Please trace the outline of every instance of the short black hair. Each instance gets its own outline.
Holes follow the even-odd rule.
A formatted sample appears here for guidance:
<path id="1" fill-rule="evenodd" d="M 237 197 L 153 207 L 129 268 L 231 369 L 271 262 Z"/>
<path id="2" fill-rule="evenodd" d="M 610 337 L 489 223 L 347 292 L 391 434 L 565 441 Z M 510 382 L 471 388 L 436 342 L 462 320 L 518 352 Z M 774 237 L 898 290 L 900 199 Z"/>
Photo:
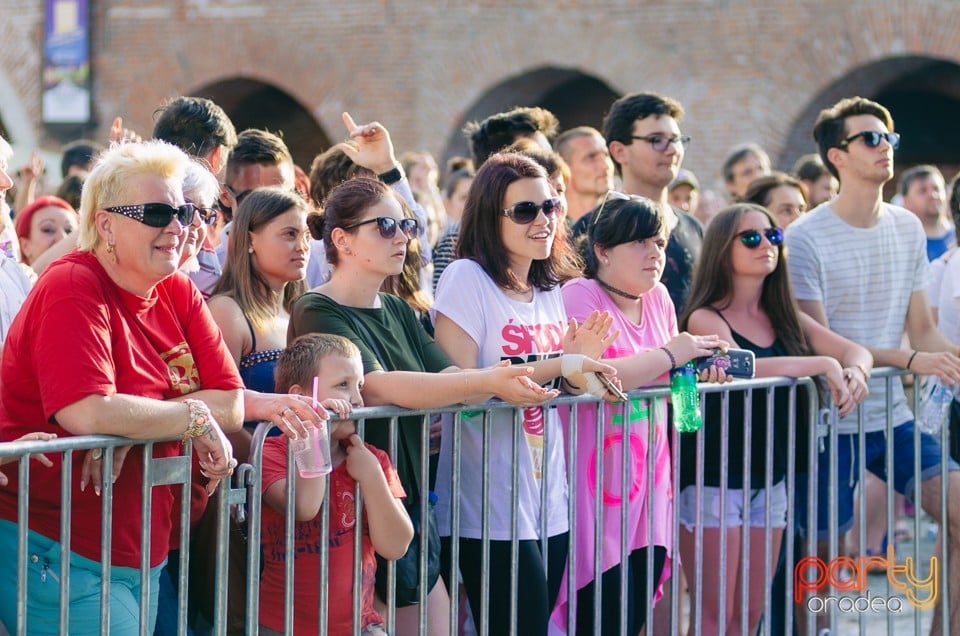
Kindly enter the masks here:
<path id="1" fill-rule="evenodd" d="M 232 122 L 220 106 L 208 99 L 198 97 L 180 96 L 163 105 L 154 114 L 156 118 L 152 136 L 177 146 L 192 156 L 201 158 L 205 157 L 218 146 L 233 148 L 237 143 L 237 135 Z"/>
<path id="2" fill-rule="evenodd" d="M 227 162 L 226 181 L 230 184 L 241 166 L 247 166 L 256 164 L 270 166 L 285 163 L 293 164 L 292 157 L 286 145 L 280 136 L 265 130 L 257 129 L 246 129 L 237 136 L 236 146 L 232 149 Z"/>
<path id="3" fill-rule="evenodd" d="M 61 177 L 66 178 L 71 167 L 77 166 L 85 171 L 89 171 L 96 157 L 105 149 L 103 145 L 88 139 L 80 139 L 67 144 L 63 149 L 63 153 L 61 161 Z"/>
<path id="4" fill-rule="evenodd" d="M 462 130 L 468 141 L 474 165 L 478 169 L 493 154 L 502 150 L 513 143 L 519 137 L 531 136 L 540 131 L 549 141 L 555 136 L 559 123 L 555 115 L 546 109 L 539 107 L 516 107 L 509 111 L 489 116 L 481 122 L 469 122 Z"/>

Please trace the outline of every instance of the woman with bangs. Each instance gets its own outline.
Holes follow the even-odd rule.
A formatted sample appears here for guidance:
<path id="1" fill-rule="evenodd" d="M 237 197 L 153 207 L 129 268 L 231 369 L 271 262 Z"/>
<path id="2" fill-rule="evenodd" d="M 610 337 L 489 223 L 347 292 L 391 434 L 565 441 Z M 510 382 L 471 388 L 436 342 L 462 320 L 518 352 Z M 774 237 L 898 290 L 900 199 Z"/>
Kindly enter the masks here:
<path id="1" fill-rule="evenodd" d="M 680 546 L 683 567 L 689 581 L 694 581 L 698 560 L 705 574 L 701 616 L 691 615 L 690 634 L 699 622 L 702 634 L 755 633 L 763 611 L 764 589 L 770 586 L 773 572 L 763 572 L 767 540 L 772 554 L 778 555 L 786 521 L 788 500 L 785 485 L 788 452 L 796 452 L 798 470 L 804 470 L 807 431 L 799 426 L 807 419 L 803 394 L 796 395 L 798 432 L 795 448 L 788 447 L 789 397 L 787 388 L 775 389 L 772 421 L 768 423 L 766 392 L 758 390 L 753 393 L 750 449 L 743 448 L 744 391 L 730 394 L 728 434 L 720 434 L 720 396 L 708 394 L 704 411 L 704 487 L 700 495 L 703 531 L 702 551 L 697 549 L 695 535 L 697 508 L 696 478 L 697 434 L 681 434 Z M 770 212 L 756 204 L 738 204 L 718 213 L 707 230 L 685 315 L 680 323 L 692 333 L 715 333 L 735 347 L 755 352 L 757 377 L 787 376 L 798 377 L 823 375 L 842 416 L 848 414 L 868 395 L 867 383 L 873 360 L 868 350 L 830 331 L 798 309 L 791 291 L 783 251 L 783 234 Z M 728 443 L 727 484 L 721 484 L 720 445 Z M 717 589 L 725 588 L 725 625 L 720 625 Z M 741 532 L 750 532 L 750 555 L 740 555 Z M 773 486 L 770 511 L 766 509 L 766 478 L 769 471 Z M 748 590 L 741 586 L 742 567 L 749 562 Z M 720 486 L 726 486 L 725 510 L 719 510 Z M 748 595 L 748 616 L 740 615 L 742 596 Z M 773 446 L 773 465 L 766 466 L 767 447 Z M 750 508 L 743 509 L 744 488 L 749 488 Z M 748 475 L 741 469 L 749 452 L 751 469 Z M 726 543 L 721 545 L 720 524 L 726 525 Z M 720 570 L 720 558 L 725 552 L 726 570 Z M 767 536 L 766 523 L 768 515 L 772 528 Z"/>
<path id="2" fill-rule="evenodd" d="M 461 368 L 477 368 L 506 362 L 531 367 L 533 382 L 575 393 L 588 384 L 582 372 L 613 373 L 612 368 L 588 358 L 563 355 L 569 353 L 596 355 L 606 347 L 609 318 L 594 314 L 585 318 L 583 328 L 567 321 L 560 294 L 560 282 L 576 273 L 565 271 L 569 247 L 560 230 L 562 205 L 541 166 L 517 152 L 491 155 L 478 172 L 466 200 L 457 249 L 459 259 L 451 263 L 440 278 L 433 312 L 438 346 Z M 489 450 L 489 473 L 508 483 L 489 502 L 489 632 L 493 633 L 546 634 L 550 609 L 557 596 L 567 548 L 567 486 L 562 434 L 556 410 L 534 407 L 523 410 L 521 448 L 517 449 L 518 466 L 513 466 L 514 413 L 508 410 L 495 411 L 490 418 L 489 441 L 484 443 L 483 412 L 465 412 L 461 422 L 459 566 L 474 616 L 480 617 L 482 588 L 483 506 L 481 483 L 484 450 Z M 437 511 L 441 537 L 451 535 L 453 453 L 452 448 L 453 423 L 447 417 L 442 435 L 437 484 L 439 499 Z M 510 625 L 510 567 L 518 569 L 517 625 Z M 512 562 L 511 539 L 515 530 L 518 541 L 518 561 Z M 518 524 L 511 523 L 511 500 L 518 501 Z M 513 492 L 511 475 L 518 470 L 517 492 Z M 546 536 L 541 536 L 541 517 L 546 515 Z M 541 558 L 544 544 L 548 546 L 549 564 Z M 545 489 L 546 509 L 541 509 L 541 493 Z"/>
<path id="3" fill-rule="evenodd" d="M 672 493 L 666 397 L 649 400 L 631 399 L 626 406 L 605 406 L 603 438 L 597 439 L 597 408 L 593 405 L 580 405 L 576 429 L 565 428 L 565 435 L 576 435 L 578 452 L 571 470 L 577 471 L 576 513 L 578 530 L 575 543 L 576 572 L 567 571 L 564 577 L 574 576 L 577 593 L 576 626 L 567 626 L 567 600 L 562 596 L 552 613 L 552 628 L 578 634 L 592 634 L 597 626 L 604 633 L 618 633 L 621 616 L 626 613 L 628 633 L 636 634 L 645 627 L 648 606 L 660 597 L 662 585 L 670 576 Z M 564 306 L 571 319 L 581 319 L 598 310 L 609 312 L 616 337 L 603 352 L 603 361 L 615 368 L 624 391 L 668 382 L 668 371 L 727 345 L 718 335 L 695 336 L 678 332 L 676 314 L 667 289 L 660 281 L 666 262 L 667 227 L 659 204 L 646 198 L 609 191 L 601 205 L 588 218 L 586 230 L 578 243 L 585 266 L 584 277 L 569 281 L 562 289 Z M 603 500 L 603 523 L 600 571 L 603 579 L 596 581 L 594 522 L 597 497 Z M 627 515 L 627 597 L 620 598 L 621 516 Z M 595 475 L 597 447 L 606 449 L 603 482 L 598 484 Z M 594 590 L 601 585 L 600 626 L 594 625 Z M 654 590 L 646 589 L 648 556 L 652 549 Z M 724 372 L 712 369 L 702 375 L 704 380 L 725 381 Z M 621 466 L 623 443 L 630 443 L 631 465 Z M 628 471 L 630 483 L 626 497 L 621 491 L 623 471 Z M 653 456 L 655 481 L 648 484 L 648 459 Z M 654 440 L 648 440 L 652 420 L 655 426 Z M 653 545 L 648 543 L 648 532 L 652 526 Z"/>

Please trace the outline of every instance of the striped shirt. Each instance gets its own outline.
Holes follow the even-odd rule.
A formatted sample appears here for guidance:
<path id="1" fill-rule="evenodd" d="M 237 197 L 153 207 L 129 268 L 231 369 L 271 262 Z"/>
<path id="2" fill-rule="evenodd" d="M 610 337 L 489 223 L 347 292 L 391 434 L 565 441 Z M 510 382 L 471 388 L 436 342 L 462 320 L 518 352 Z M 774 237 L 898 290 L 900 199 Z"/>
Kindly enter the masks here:
<path id="1" fill-rule="evenodd" d="M 900 207 L 883 203 L 876 224 L 868 228 L 855 227 L 843 221 L 828 204 L 823 204 L 790 225 L 786 232 L 787 261 L 794 294 L 798 300 L 820 301 L 823 305 L 830 329 L 855 342 L 874 348 L 900 348 L 911 294 L 926 289 L 926 238 L 921 223 L 915 215 Z M 864 429 L 869 432 L 885 428 L 885 380 L 878 378 L 869 382 L 870 394 L 864 402 Z M 893 381 L 893 425 L 897 426 L 914 418 L 906 403 L 901 381 Z M 857 432 L 857 417 L 855 412 L 840 421 L 839 433 Z"/>

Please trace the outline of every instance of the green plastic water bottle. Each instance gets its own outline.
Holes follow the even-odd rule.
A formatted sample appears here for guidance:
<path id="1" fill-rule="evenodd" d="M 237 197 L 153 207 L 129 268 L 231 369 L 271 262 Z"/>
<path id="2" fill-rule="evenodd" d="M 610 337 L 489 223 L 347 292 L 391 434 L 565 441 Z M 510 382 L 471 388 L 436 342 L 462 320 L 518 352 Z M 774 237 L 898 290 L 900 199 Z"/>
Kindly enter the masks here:
<path id="1" fill-rule="evenodd" d="M 673 410 L 674 424 L 677 431 L 683 433 L 695 432 L 701 429 L 703 425 L 696 372 L 692 362 L 674 369 L 671 373 L 671 398 Z"/>

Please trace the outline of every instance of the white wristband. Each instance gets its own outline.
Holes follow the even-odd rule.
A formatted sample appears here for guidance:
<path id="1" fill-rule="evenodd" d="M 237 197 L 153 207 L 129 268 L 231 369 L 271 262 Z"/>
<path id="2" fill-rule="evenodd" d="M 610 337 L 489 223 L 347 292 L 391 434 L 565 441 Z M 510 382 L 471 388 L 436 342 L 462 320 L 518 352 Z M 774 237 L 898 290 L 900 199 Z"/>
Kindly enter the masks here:
<path id="1" fill-rule="evenodd" d="M 582 374 L 583 364 L 586 356 L 579 354 L 563 354 L 561 357 L 561 374 L 565 379 L 570 380 L 572 376 Z"/>

